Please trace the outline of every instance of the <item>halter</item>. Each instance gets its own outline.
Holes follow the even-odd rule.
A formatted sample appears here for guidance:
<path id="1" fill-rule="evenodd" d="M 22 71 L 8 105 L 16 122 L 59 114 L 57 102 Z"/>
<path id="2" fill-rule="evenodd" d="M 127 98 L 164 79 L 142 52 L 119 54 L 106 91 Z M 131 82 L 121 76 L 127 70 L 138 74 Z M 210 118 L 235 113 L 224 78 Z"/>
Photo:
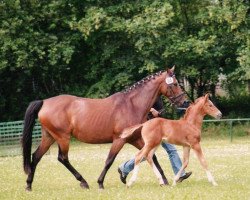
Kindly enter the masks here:
<path id="1" fill-rule="evenodd" d="M 179 102 L 182 96 L 183 96 L 187 93 L 186 92 L 182 92 L 182 93 L 176 96 L 173 96 L 169 97 L 169 100 L 172 102 L 170 103 L 178 107 L 178 104 L 181 102 Z M 173 83 L 173 77 L 175 77 L 175 74 L 171 74 L 169 78 L 168 76 L 165 81 L 167 85 L 168 89 L 169 89 L 173 92 L 171 93 L 174 94 L 172 87 Z"/>

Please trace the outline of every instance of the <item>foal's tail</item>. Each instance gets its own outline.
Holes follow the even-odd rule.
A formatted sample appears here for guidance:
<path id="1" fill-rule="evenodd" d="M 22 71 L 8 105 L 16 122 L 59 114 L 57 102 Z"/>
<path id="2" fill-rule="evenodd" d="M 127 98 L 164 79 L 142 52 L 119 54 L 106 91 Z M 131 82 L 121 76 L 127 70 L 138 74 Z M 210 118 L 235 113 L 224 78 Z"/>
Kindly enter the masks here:
<path id="1" fill-rule="evenodd" d="M 27 174 L 31 172 L 31 155 L 32 137 L 32 131 L 35 124 L 35 119 L 37 118 L 39 110 L 40 110 L 43 104 L 43 102 L 42 100 L 38 100 L 30 103 L 26 111 L 24 119 L 24 125 L 22 139 L 23 157 L 23 165 L 25 173 Z"/>
<path id="2" fill-rule="evenodd" d="M 120 137 L 123 138 L 129 138 L 135 136 L 134 133 L 141 133 L 141 130 L 143 126 L 143 124 L 137 124 L 139 125 L 135 125 L 124 129 L 121 134 Z"/>

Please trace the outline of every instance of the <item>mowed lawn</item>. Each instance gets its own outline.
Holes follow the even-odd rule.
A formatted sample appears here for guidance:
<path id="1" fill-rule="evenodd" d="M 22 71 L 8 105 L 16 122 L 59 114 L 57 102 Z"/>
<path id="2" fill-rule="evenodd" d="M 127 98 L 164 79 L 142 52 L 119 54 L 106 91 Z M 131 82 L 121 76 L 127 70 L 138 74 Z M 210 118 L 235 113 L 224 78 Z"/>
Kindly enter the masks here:
<path id="1" fill-rule="evenodd" d="M 202 142 L 203 149 L 209 165 L 209 167 L 219 185 L 215 187 L 208 183 L 205 172 L 201 167 L 193 152 L 191 152 L 190 163 L 186 171 L 192 171 L 193 173 L 189 179 L 174 187 L 170 186 L 160 187 L 156 178 L 147 162 L 141 163 L 138 181 L 130 188 L 126 188 L 126 186 L 120 182 L 117 168 L 120 163 L 130 158 L 135 154 L 137 150 L 128 144 L 124 147 L 111 167 L 104 182 L 105 186 L 105 190 L 99 190 L 97 180 L 102 170 L 111 145 L 110 144 L 100 145 L 91 145 L 75 142 L 70 146 L 69 157 L 72 164 L 83 176 L 88 182 L 90 186 L 90 190 L 85 190 L 80 187 L 79 183 L 63 165 L 57 161 L 57 147 L 55 144 L 50 150 L 50 154 L 44 156 L 37 168 L 33 185 L 33 192 L 25 192 L 26 180 L 26 176 L 23 171 L 22 164 L 22 156 L 0 158 L 0 199 L 40 199 L 44 200 L 51 199 L 112 199 L 116 200 L 121 199 L 179 199 L 207 199 L 211 200 L 220 199 L 250 199 L 250 136 L 244 137 L 236 137 L 231 144 L 228 138 L 223 139 L 213 138 L 214 139 L 205 138 Z M 172 183 L 173 174 L 168 157 L 163 149 L 160 147 L 156 153 L 168 179 Z M 179 146 L 178 150 L 181 156 L 183 151 Z"/>

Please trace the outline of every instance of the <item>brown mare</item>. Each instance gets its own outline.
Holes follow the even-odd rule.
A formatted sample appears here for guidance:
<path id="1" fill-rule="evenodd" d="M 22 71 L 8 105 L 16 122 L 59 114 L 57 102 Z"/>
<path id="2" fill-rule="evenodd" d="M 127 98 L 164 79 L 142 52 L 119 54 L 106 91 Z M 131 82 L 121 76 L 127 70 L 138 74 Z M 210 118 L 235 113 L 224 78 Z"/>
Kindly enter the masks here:
<path id="1" fill-rule="evenodd" d="M 41 158 L 47 151 L 52 144 L 56 141 L 59 147 L 58 159 L 75 177 L 80 183 L 81 187 L 85 188 L 89 188 L 88 184 L 80 174 L 69 162 L 68 157 L 69 144 L 71 135 L 82 142 L 94 144 L 112 143 L 112 145 L 106 161 L 105 166 L 98 180 L 99 188 L 103 188 L 104 179 L 107 172 L 123 145 L 127 142 L 139 149 L 143 148 L 143 142 L 140 136 L 136 136 L 130 140 L 126 140 L 119 138 L 120 134 L 124 128 L 137 124 L 145 122 L 148 112 L 158 96 L 162 94 L 166 96 L 175 105 L 180 106 L 186 101 L 186 97 L 178 84 L 177 80 L 174 75 L 174 67 L 163 72 L 159 72 L 149 76 L 136 83 L 125 91 L 116 93 L 104 99 L 92 99 L 66 95 L 62 95 L 43 100 L 31 102 L 26 111 L 24 122 L 24 126 L 22 142 L 23 152 L 23 164 L 25 173 L 28 174 L 26 190 L 31 190 L 33 180 L 36 167 Z M 37 115 L 42 127 L 42 137 L 40 145 L 33 154 L 31 160 L 32 131 Z M 165 184 L 169 184 L 155 156 L 154 157 L 154 162 L 162 176 Z"/>
<path id="2" fill-rule="evenodd" d="M 142 124 L 133 126 L 125 129 L 124 130 L 121 135 L 121 138 L 128 138 L 132 136 L 136 130 L 140 130 L 142 137 L 145 143 L 144 147 L 136 154 L 135 161 L 135 165 L 132 177 L 130 179 L 127 185 L 128 187 L 132 185 L 135 181 L 137 177 L 139 169 L 139 164 L 142 159 L 146 158 L 160 182 L 161 185 L 162 179 L 159 172 L 153 162 L 152 158 L 157 148 L 163 140 L 169 143 L 183 146 L 183 163 L 181 168 L 174 178 L 173 185 L 175 185 L 180 176 L 182 171 L 187 167 L 189 160 L 190 148 L 192 148 L 197 156 L 202 166 L 205 170 L 209 181 L 214 185 L 217 185 L 211 173 L 208 169 L 207 163 L 203 155 L 202 150 L 200 145 L 201 135 L 202 122 L 205 115 L 209 115 L 215 118 L 221 118 L 222 114 L 213 104 L 208 98 L 208 94 L 203 97 L 198 98 L 195 103 L 188 107 L 186 113 L 182 119 L 178 120 L 169 120 L 161 118 L 155 118 L 146 122 Z"/>

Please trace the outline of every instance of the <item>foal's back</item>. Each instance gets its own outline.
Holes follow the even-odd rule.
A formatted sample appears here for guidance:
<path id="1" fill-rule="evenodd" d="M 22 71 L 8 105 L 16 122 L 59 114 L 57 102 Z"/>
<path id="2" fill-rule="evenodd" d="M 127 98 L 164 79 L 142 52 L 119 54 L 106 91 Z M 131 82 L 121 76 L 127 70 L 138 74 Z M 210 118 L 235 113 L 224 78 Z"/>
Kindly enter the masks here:
<path id="1" fill-rule="evenodd" d="M 153 144 L 156 146 L 160 144 L 162 140 L 172 144 L 188 146 L 192 145 L 190 141 L 193 141 L 200 140 L 200 131 L 194 126 L 183 119 L 177 120 L 170 120 L 162 118 L 155 118 L 153 119 L 148 121 L 141 125 L 143 126 L 141 131 L 142 137 L 146 145 L 147 144 Z"/>

